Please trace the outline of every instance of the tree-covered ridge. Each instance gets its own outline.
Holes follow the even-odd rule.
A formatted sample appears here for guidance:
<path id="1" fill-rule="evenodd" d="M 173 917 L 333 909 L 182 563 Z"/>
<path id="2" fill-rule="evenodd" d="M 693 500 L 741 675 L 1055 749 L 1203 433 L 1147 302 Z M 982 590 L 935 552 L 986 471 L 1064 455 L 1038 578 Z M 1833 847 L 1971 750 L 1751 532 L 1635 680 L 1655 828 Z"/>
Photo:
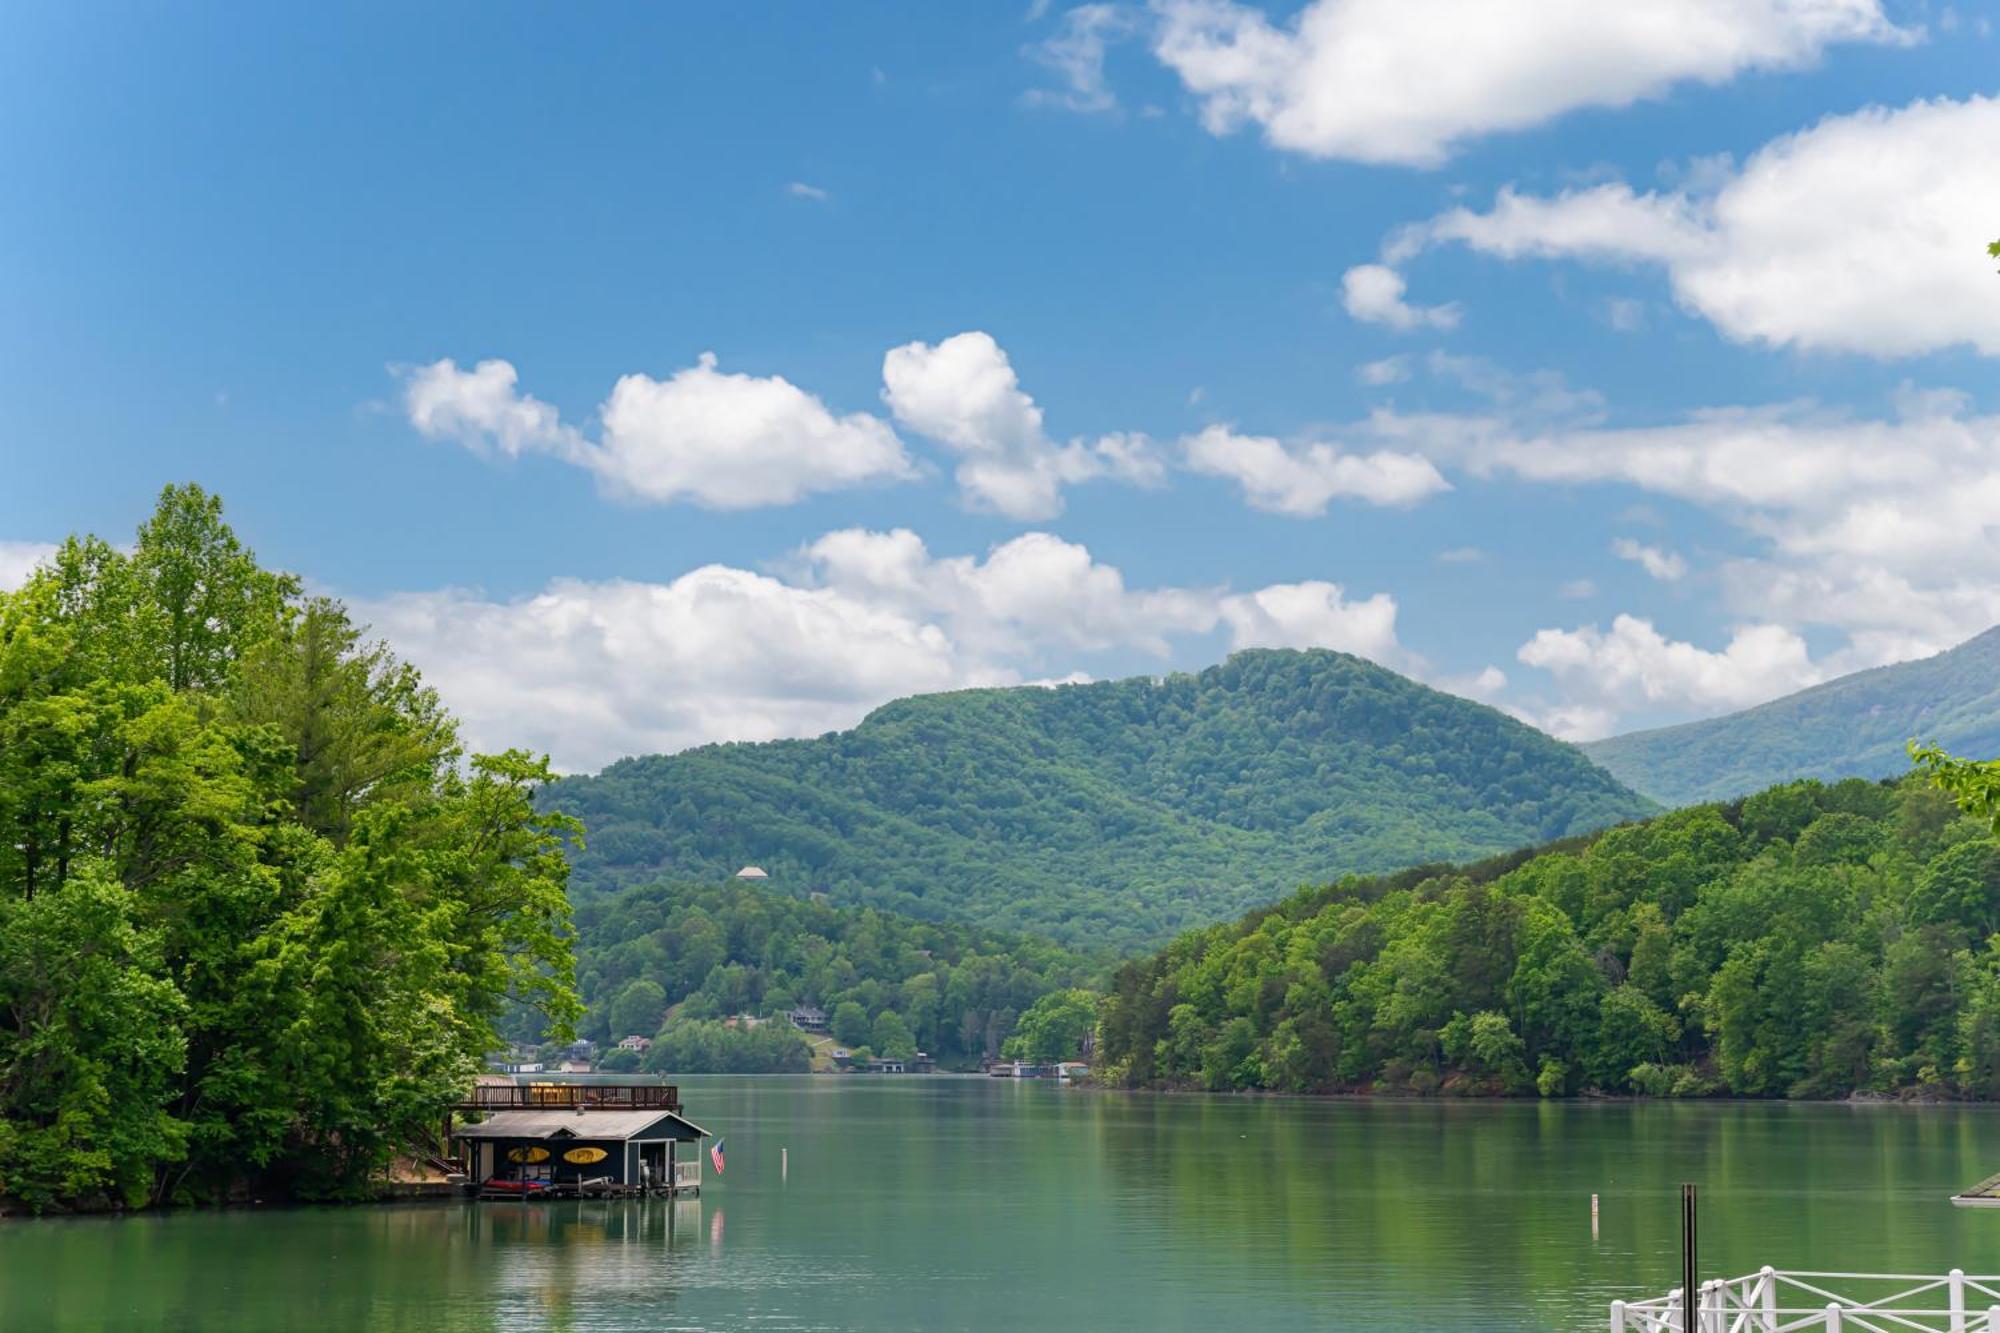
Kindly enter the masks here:
<path id="1" fill-rule="evenodd" d="M 1724 717 L 1625 735 L 1585 744 L 1584 751 L 1632 788 L 1670 805 L 1739 797 L 1775 783 L 1809 777 L 1827 781 L 1895 776 L 1907 767 L 1906 744 L 1914 737 L 1959 753 L 2000 754 L 2000 627 L 1934 657 L 1860 672 Z"/>
<path id="2" fill-rule="evenodd" d="M 1912 777 L 1895 783 L 1790 783 L 1733 804 L 1696 806 L 1587 839 L 1459 869 L 1431 868 L 1308 891 L 1237 923 L 1191 933 L 1117 974 L 1101 1015 L 1100 1053 L 1114 1077 L 1129 1084 L 1328 1091 L 1580 1092 L 1820 1097 L 1869 1092 L 2000 1097 L 2000 844 L 1988 823 L 1962 815 L 1947 794 Z"/>
<path id="3" fill-rule="evenodd" d="M 295 579 L 263 570 L 222 521 L 220 502 L 191 486 L 169 487 L 128 555 L 95 538 L 72 539 L 16 593 L 0 594 L 0 1199 L 43 1206 L 223 1198 L 241 1190 L 320 1197 L 360 1193 L 395 1153 L 435 1133 L 445 1107 L 461 1095 L 511 1006 L 531 1006 L 559 1029 L 575 1016 L 563 842 L 574 826 L 532 805 L 546 767 L 518 753 L 463 759 L 451 720 L 411 668 L 365 642 L 337 603 L 304 597 Z"/>
<path id="4" fill-rule="evenodd" d="M 1572 749 L 1497 711 L 1426 687 L 1355 657 L 1323 651 L 1248 651 L 1204 672 L 1060 687 L 977 690 L 899 700 L 876 711 L 854 730 L 809 740 L 715 746 L 617 763 L 596 777 L 564 779 L 549 799 L 591 826 L 591 846 L 578 862 L 580 882 L 601 886 L 655 879 L 714 881 L 749 863 L 764 867 L 782 887 L 936 920 L 969 920 L 1095 946 L 1156 942 L 1180 928 L 1226 918 L 1329 873 L 1377 871 L 1425 861 L 1473 856 L 1631 819 L 1652 808 Z"/>
<path id="5" fill-rule="evenodd" d="M 1102 966 L 1051 943 L 966 926 L 923 922 L 868 908 L 841 908 L 793 898 L 733 881 L 720 884 L 638 886 L 578 907 L 580 988 L 589 1006 L 583 1030 L 602 1041 L 658 1033 L 650 1064 L 677 1072 L 802 1067 L 802 1045 L 794 1036 L 789 1067 L 767 1037 L 727 1036 L 716 1021 L 737 1014 L 776 1016 L 796 1005 L 816 1004 L 832 1018 L 833 1036 L 850 1048 L 867 1047 L 879 1055 L 906 1055 L 920 1048 L 947 1065 L 970 1065 L 997 1054 L 1023 1012 L 1047 992 L 1082 982 Z"/>

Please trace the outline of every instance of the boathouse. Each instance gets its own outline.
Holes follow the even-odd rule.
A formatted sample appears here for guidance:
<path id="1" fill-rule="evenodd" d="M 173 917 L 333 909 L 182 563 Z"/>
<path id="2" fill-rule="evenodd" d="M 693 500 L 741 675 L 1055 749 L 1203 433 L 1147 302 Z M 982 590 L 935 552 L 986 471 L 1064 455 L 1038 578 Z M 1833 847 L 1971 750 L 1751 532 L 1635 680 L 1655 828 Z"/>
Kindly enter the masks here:
<path id="1" fill-rule="evenodd" d="M 476 1087 L 473 1102 L 459 1108 L 482 1115 L 478 1122 L 454 1126 L 451 1137 L 465 1168 L 468 1190 L 482 1197 L 510 1197 L 653 1193 L 678 1195 L 699 1193 L 703 1156 L 698 1144 L 708 1133 L 682 1115 L 675 1087 L 658 1084 L 546 1084 Z"/>

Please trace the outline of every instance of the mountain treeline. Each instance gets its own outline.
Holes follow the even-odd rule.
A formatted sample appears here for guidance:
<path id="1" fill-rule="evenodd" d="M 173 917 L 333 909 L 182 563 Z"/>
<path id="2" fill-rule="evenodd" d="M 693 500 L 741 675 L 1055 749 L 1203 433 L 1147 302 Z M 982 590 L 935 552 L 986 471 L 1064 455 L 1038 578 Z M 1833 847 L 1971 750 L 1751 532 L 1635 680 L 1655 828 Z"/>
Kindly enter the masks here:
<path id="1" fill-rule="evenodd" d="M 2000 627 L 1931 657 L 1859 672 L 1730 715 L 1588 742 L 1581 749 L 1634 789 L 1669 805 L 1738 798 L 1781 781 L 1811 777 L 1830 782 L 1849 777 L 1877 779 L 1895 776 L 1907 769 L 1906 743 L 1914 735 L 1958 753 L 2000 754 Z"/>
<path id="2" fill-rule="evenodd" d="M 1101 1011 L 1100 1054 L 1113 1078 L 1131 1085 L 1552 1095 L 1590 1091 L 1688 1096 L 1835 1097 L 1861 1092 L 1994 1098 L 2000 1086 L 2000 840 L 1938 788 L 1914 776 L 1897 782 L 1791 782 L 1732 804 L 1696 806 L 1601 834 L 1460 869 L 1434 867 L 1305 892 L 1234 924 L 1195 932 L 1118 972 Z M 1989 802 L 2000 781 L 1970 765 Z"/>
<path id="3" fill-rule="evenodd" d="M 1255 650 L 1199 673 L 1048 688 L 986 689 L 904 699 L 880 708 L 853 730 L 811 740 L 713 746 L 616 763 L 595 777 L 565 779 L 549 791 L 550 805 L 584 818 L 592 838 L 577 863 L 579 889 L 649 882 L 713 882 L 755 863 L 789 892 L 825 891 L 835 902 L 1046 935 L 1081 947 L 1137 947 L 1240 912 L 1328 876 L 1477 856 L 1632 819 L 1655 809 L 1571 748 L 1495 710 L 1429 688 L 1355 657 L 1322 651 Z"/>
<path id="4" fill-rule="evenodd" d="M 998 1054 L 1024 1012 L 1042 995 L 1102 974 L 1102 965 L 1053 943 L 957 925 L 923 922 L 868 908 L 838 908 L 732 882 L 714 885 L 653 885 L 578 906 L 580 988 L 589 1006 L 583 1030 L 603 1041 L 654 1034 L 648 1067 L 681 1072 L 758 1072 L 802 1068 L 804 1044 L 788 1026 L 725 1029 L 719 1020 L 739 1014 L 775 1017 L 796 1005 L 815 1004 L 831 1017 L 833 1038 L 848 1048 L 901 1057 L 921 1049 L 947 1065 L 969 1065 Z"/>
<path id="5" fill-rule="evenodd" d="M 254 1190 L 258 1197 L 345 1197 L 364 1192 L 395 1154 L 435 1133 L 445 1107 L 462 1095 L 510 1005 L 530 1005 L 560 1029 L 576 1016 L 563 845 L 573 825 L 533 807 L 546 768 L 519 752 L 464 758 L 451 719 L 413 669 L 367 641 L 337 602 L 304 596 L 296 579 L 262 569 L 223 521 L 220 502 L 194 486 L 168 487 L 128 553 L 95 538 L 71 539 L 15 593 L 0 594 L 0 1199 L 41 1208 L 216 1200 Z"/>

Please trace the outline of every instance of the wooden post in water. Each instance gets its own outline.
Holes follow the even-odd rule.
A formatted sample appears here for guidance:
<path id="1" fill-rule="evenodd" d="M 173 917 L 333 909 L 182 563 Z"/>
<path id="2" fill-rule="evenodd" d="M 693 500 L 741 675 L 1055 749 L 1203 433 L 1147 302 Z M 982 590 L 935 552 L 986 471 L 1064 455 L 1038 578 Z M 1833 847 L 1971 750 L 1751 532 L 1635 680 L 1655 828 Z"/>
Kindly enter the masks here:
<path id="1" fill-rule="evenodd" d="M 1682 1292 L 1680 1333 L 1696 1333 L 1699 1286 L 1696 1279 L 1697 1263 L 1697 1223 L 1696 1214 L 1697 1192 L 1694 1183 L 1684 1183 L 1681 1188 Z"/>

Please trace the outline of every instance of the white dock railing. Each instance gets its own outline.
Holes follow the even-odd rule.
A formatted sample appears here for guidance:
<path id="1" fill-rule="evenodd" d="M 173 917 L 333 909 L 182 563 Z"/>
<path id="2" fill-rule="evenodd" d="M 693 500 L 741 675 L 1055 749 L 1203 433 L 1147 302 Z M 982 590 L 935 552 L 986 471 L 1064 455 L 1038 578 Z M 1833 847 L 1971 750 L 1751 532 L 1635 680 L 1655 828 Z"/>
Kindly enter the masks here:
<path id="1" fill-rule="evenodd" d="M 690 1190 L 699 1190 L 702 1183 L 702 1164 L 700 1156 L 690 1158 L 676 1159 L 673 1164 L 671 1186 L 675 1191 Z"/>
<path id="2" fill-rule="evenodd" d="M 1692 1328 L 1687 1323 L 1680 1288 L 1662 1297 L 1636 1302 L 1612 1302 L 1610 1333 L 1792 1333 L 1798 1329 L 1846 1333 L 2000 1333 L 2000 1276 L 1969 1276 L 1956 1269 L 1943 1276 L 1786 1271 L 1766 1267 L 1753 1275 L 1704 1282 L 1698 1290 Z"/>

